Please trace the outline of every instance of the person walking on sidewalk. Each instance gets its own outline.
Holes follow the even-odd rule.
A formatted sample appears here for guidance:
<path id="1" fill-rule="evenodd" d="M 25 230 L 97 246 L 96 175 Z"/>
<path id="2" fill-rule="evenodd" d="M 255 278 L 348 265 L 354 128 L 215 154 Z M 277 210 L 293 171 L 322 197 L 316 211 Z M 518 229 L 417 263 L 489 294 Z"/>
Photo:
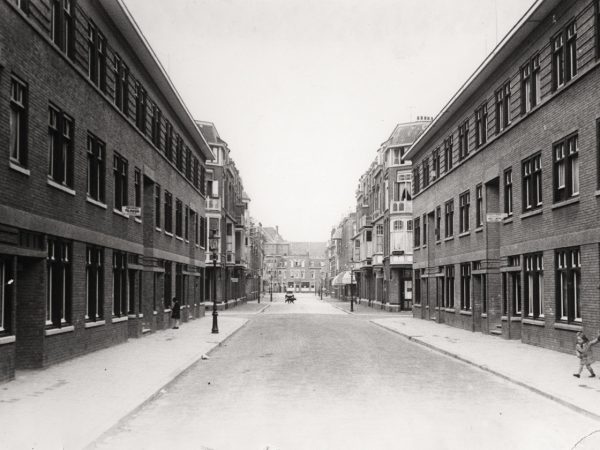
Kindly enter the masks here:
<path id="1" fill-rule="evenodd" d="M 174 319 L 175 323 L 173 327 L 173 329 L 179 329 L 180 317 L 180 305 L 178 299 L 175 297 L 173 297 L 172 304 L 172 309 L 171 318 Z"/>
<path id="2" fill-rule="evenodd" d="M 572 374 L 579 379 L 584 366 L 586 367 L 590 374 L 589 377 L 595 377 L 595 374 L 591 366 L 593 362 L 592 355 L 592 351 L 591 347 L 599 341 L 600 335 L 595 339 L 591 341 L 587 338 L 583 332 L 578 332 L 576 336 L 577 336 L 576 353 L 579 359 L 579 368 L 578 373 Z"/>

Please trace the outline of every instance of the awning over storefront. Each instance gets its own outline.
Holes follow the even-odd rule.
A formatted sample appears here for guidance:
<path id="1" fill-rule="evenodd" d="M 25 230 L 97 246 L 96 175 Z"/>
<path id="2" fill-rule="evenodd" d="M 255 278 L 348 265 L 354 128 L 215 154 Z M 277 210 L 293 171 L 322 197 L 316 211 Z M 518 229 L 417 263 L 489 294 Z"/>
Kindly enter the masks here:
<path id="1" fill-rule="evenodd" d="M 351 281 L 351 272 L 349 271 L 343 271 L 334 277 L 332 281 L 332 285 L 335 286 L 347 285 L 356 283 L 356 280 Z"/>

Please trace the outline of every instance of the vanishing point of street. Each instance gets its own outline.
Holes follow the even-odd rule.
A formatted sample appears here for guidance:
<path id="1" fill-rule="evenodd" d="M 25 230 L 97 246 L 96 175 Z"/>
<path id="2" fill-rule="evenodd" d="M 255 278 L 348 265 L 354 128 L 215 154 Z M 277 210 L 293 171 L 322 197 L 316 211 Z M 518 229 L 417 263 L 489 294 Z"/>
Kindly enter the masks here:
<path id="1" fill-rule="evenodd" d="M 370 322 L 380 314 L 366 307 L 352 315 L 343 310 L 348 303 L 320 301 L 314 294 L 299 294 L 295 304 L 285 304 L 281 295 L 275 295 L 271 304 L 266 297 L 261 304 L 250 304 L 220 314 L 247 316 L 249 322 L 205 360 L 200 361 L 163 391 L 160 396 L 124 421 L 96 445 L 101 449 L 157 448 L 264 449 L 370 449 L 411 448 L 562 449 L 571 448 L 595 425 L 592 420 L 500 378 L 410 342 Z"/>

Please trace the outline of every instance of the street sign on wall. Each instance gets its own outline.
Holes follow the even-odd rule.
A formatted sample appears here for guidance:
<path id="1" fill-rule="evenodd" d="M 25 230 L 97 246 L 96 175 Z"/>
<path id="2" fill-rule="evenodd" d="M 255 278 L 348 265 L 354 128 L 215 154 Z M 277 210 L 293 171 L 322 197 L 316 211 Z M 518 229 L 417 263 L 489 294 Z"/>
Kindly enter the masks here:
<path id="1" fill-rule="evenodd" d="M 122 212 L 130 216 L 139 217 L 141 216 L 141 207 L 135 206 L 123 206 L 122 208 Z"/>
<path id="2" fill-rule="evenodd" d="M 508 216 L 506 213 L 487 213 L 486 216 L 486 222 L 500 222 Z"/>

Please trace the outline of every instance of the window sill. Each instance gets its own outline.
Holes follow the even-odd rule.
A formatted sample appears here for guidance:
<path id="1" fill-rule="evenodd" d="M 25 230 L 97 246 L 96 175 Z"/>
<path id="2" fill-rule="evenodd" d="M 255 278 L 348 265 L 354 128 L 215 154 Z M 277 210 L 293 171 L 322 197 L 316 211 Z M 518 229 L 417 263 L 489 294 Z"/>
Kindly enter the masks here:
<path id="1" fill-rule="evenodd" d="M 128 320 L 128 316 L 123 316 L 121 317 L 112 317 L 111 323 L 118 323 L 123 322 Z"/>
<path id="2" fill-rule="evenodd" d="M 535 319 L 522 318 L 521 322 L 524 324 L 537 326 L 542 327 L 546 326 L 545 325 L 545 323 L 543 320 Z"/>
<path id="3" fill-rule="evenodd" d="M 451 308 L 443 308 L 443 311 L 450 313 L 454 313 L 456 312 L 455 309 Z"/>
<path id="4" fill-rule="evenodd" d="M 185 240 L 183 238 L 179 236 L 175 236 L 177 240 L 184 242 L 183 241 Z"/>
<path id="5" fill-rule="evenodd" d="M 466 231 L 461 233 L 457 236 L 460 238 L 470 235 L 470 231 Z"/>
<path id="6" fill-rule="evenodd" d="M 448 236 L 450 237 L 446 237 L 444 240 L 444 242 L 448 242 L 449 241 L 454 240 L 454 236 Z"/>
<path id="7" fill-rule="evenodd" d="M 483 226 L 481 226 L 477 227 L 474 231 L 475 233 L 479 233 L 483 232 Z"/>
<path id="8" fill-rule="evenodd" d="M 127 318 L 128 317 L 130 319 L 143 318 L 143 314 L 139 313 L 141 314 L 128 314 Z"/>
<path id="9" fill-rule="evenodd" d="M 129 216 L 121 211 L 115 208 L 113 208 L 113 213 L 122 217 L 126 219 L 129 219 Z"/>
<path id="10" fill-rule="evenodd" d="M 16 341 L 16 336 L 12 335 L 11 336 L 1 337 L 0 338 L 0 345 L 3 345 L 13 343 Z"/>
<path id="11" fill-rule="evenodd" d="M 577 196 L 570 199 L 559 202 L 552 205 L 552 210 L 574 204 L 579 203 L 579 196 Z"/>
<path id="12" fill-rule="evenodd" d="M 487 318 L 488 316 L 488 314 L 486 313 L 482 313 L 481 316 L 483 318 Z"/>
<path id="13" fill-rule="evenodd" d="M 460 313 L 461 315 L 472 316 L 472 311 L 466 310 L 460 310 Z"/>
<path id="14" fill-rule="evenodd" d="M 504 224 L 508 224 L 513 223 L 513 216 L 511 215 L 507 217 L 508 218 L 503 219 L 502 223 Z"/>
<path id="15" fill-rule="evenodd" d="M 27 176 L 30 176 L 30 170 L 22 166 L 18 163 L 12 160 L 9 160 L 9 166 L 11 169 L 16 171 Z"/>
<path id="16" fill-rule="evenodd" d="M 106 210 L 107 209 L 107 205 L 88 196 L 87 195 L 86 200 L 87 202 L 101 208 Z"/>
<path id="17" fill-rule="evenodd" d="M 137 223 L 141 224 L 142 222 L 142 220 L 136 217 L 134 217 L 134 221 Z"/>
<path id="18" fill-rule="evenodd" d="M 58 183 L 53 180 L 49 178 L 47 180 L 47 184 L 52 187 L 68 194 L 74 196 L 76 195 L 76 191 L 68 187 Z"/>
<path id="19" fill-rule="evenodd" d="M 166 308 L 165 310 L 164 308 L 164 313 L 168 313 L 172 311 L 171 310 L 170 308 Z"/>
<path id="20" fill-rule="evenodd" d="M 158 311 L 153 311 L 153 315 L 158 315 Z"/>
<path id="21" fill-rule="evenodd" d="M 98 321 L 90 322 L 86 322 L 85 327 L 86 328 L 92 328 L 102 326 L 106 324 L 105 320 L 100 320 Z"/>
<path id="22" fill-rule="evenodd" d="M 521 214 L 520 218 L 523 219 L 543 214 L 543 211 L 541 207 L 531 211 L 529 211 L 525 213 Z"/>
<path id="23" fill-rule="evenodd" d="M 600 190 L 596 190 L 598 191 L 595 191 L 595 195 L 596 197 L 600 197 Z"/>
<path id="24" fill-rule="evenodd" d="M 582 329 L 582 325 L 580 324 L 575 324 L 559 323 L 555 323 L 554 326 L 555 329 L 559 329 L 571 331 L 581 331 Z"/>
<path id="25" fill-rule="evenodd" d="M 155 230 L 158 232 L 162 232 L 162 229 L 159 227 L 155 227 Z"/>
<path id="26" fill-rule="evenodd" d="M 74 330 L 74 326 L 72 325 L 70 326 L 59 328 L 53 328 L 44 330 L 44 332 L 45 336 L 56 335 L 71 332 L 75 331 Z"/>
<path id="27" fill-rule="evenodd" d="M 168 237 L 173 237 L 173 233 L 166 231 L 165 230 L 165 235 L 170 236 Z"/>

